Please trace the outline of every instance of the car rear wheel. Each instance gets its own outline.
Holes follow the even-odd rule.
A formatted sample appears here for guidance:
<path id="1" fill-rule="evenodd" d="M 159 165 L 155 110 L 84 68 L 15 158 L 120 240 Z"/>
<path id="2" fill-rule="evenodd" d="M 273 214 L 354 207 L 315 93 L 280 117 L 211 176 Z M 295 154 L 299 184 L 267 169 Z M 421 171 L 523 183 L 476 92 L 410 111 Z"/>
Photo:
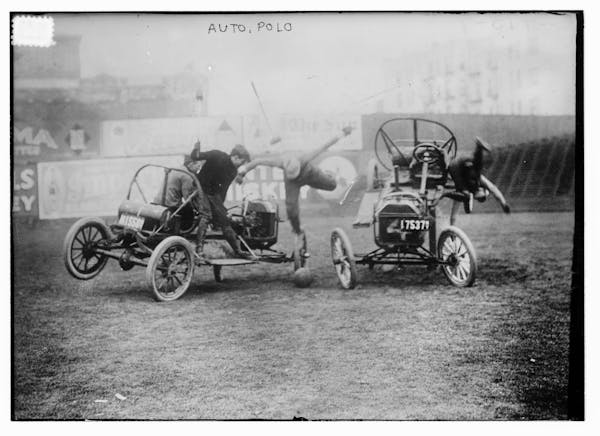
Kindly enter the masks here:
<path id="1" fill-rule="evenodd" d="M 193 249 L 190 243 L 184 238 L 177 236 L 170 236 L 157 245 L 151 256 L 146 269 L 146 277 L 148 282 L 152 288 L 155 300 L 162 302 L 177 300 L 186 292 L 190 285 L 193 276 L 194 268 L 194 258 Z"/>

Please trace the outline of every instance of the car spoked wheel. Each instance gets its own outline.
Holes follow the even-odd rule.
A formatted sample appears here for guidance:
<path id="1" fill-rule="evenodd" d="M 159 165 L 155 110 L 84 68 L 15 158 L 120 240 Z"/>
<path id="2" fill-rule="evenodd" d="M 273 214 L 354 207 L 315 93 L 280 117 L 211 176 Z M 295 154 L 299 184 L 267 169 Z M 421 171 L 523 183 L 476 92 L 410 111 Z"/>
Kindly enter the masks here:
<path id="1" fill-rule="evenodd" d="M 454 285 L 460 287 L 467 287 L 472 286 L 475 280 L 477 272 L 477 261 L 475 251 L 467 235 L 459 228 L 452 226 L 442 232 L 438 240 L 438 257 L 442 264 L 442 269 L 448 280 Z"/>
<path id="2" fill-rule="evenodd" d="M 181 297 L 187 290 L 192 280 L 194 269 L 194 259 L 193 250 L 188 241 L 181 237 L 177 236 L 171 236 L 162 241 L 155 249 L 150 258 L 146 271 L 146 277 L 153 290 L 154 296 L 157 301 L 173 301 Z"/>
<path id="3" fill-rule="evenodd" d="M 64 243 L 64 259 L 65 265 L 69 273 L 74 277 L 83 280 L 87 280 L 93 278 L 103 269 L 107 262 L 108 258 L 95 250 L 110 238 L 110 231 L 104 222 L 98 218 L 84 218 L 75 222 L 66 235 Z"/>
<path id="4" fill-rule="evenodd" d="M 353 250 L 349 240 L 345 232 L 339 228 L 333 230 L 331 237 L 331 248 L 333 264 L 340 284 L 344 289 L 353 289 L 356 285 L 356 269 Z"/>

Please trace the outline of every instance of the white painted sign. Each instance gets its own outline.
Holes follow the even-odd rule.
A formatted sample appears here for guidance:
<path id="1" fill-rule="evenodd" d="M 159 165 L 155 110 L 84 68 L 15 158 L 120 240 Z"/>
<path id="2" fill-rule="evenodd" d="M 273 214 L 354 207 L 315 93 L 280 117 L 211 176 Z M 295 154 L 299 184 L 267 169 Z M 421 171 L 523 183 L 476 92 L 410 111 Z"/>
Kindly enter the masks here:
<path id="1" fill-rule="evenodd" d="M 161 156 L 151 157 L 49 162 L 38 164 L 38 181 L 39 215 L 40 219 L 66 218 L 90 216 L 112 216 L 116 215 L 119 204 L 125 199 L 131 179 L 137 170 L 145 164 L 157 164 L 172 167 L 181 167 L 183 160 L 183 156 Z"/>
<path id="2" fill-rule="evenodd" d="M 341 134 L 343 126 L 353 126 L 351 135 L 342 139 L 329 150 L 331 151 L 354 150 L 362 150 L 362 143 L 361 116 L 354 114 L 311 115 L 303 114 L 285 114 L 269 120 L 271 127 L 270 129 L 263 117 L 259 116 L 244 116 L 244 143 L 251 153 L 302 151 L 307 151 L 318 147 L 335 136 Z M 281 142 L 271 146 L 269 142 L 275 136 L 281 136 Z"/>
<path id="3" fill-rule="evenodd" d="M 106 157 L 141 156 L 179 154 L 187 154 L 191 152 L 196 141 L 200 140 L 202 150 L 209 150 L 216 149 L 228 152 L 238 143 L 243 143 L 242 126 L 242 119 L 238 117 L 196 117 L 192 118 L 171 118 L 105 121 L 101 124 L 102 137 L 101 154 Z"/>

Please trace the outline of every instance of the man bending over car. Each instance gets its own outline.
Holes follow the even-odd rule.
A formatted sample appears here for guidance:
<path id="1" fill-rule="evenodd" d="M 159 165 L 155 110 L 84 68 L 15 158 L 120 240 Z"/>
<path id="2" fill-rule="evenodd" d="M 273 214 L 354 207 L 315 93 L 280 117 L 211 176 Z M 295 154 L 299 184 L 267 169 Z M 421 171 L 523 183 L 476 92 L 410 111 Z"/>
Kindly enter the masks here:
<path id="1" fill-rule="evenodd" d="M 243 145 L 236 145 L 229 154 L 218 150 L 212 150 L 205 152 L 200 151 L 200 143 L 196 142 L 190 157 L 193 161 L 204 161 L 202 167 L 196 174 L 202 188 L 210 206 L 213 225 L 221 228 L 224 238 L 234 251 L 235 256 L 245 258 L 252 257 L 248 253 L 242 252 L 237 236 L 230 223 L 224 203 L 231 182 L 236 178 L 238 167 L 250 161 L 250 154 Z M 208 221 L 201 220 L 198 230 L 198 238 L 204 240 L 208 226 Z M 203 247 L 197 247 L 197 253 L 200 258 L 204 258 Z"/>

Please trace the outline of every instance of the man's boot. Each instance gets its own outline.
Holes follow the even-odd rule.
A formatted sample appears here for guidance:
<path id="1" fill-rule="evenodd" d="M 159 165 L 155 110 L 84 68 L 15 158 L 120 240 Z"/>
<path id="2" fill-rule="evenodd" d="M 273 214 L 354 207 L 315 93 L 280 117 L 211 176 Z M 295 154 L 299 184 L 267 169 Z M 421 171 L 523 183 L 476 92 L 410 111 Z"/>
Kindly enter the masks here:
<path id="1" fill-rule="evenodd" d="M 242 252 L 237 236 L 234 230 L 229 226 L 222 228 L 222 232 L 225 239 L 234 251 L 234 255 L 239 258 L 247 259 L 252 260 L 256 260 L 256 257 L 251 254 L 252 253 Z"/>
<path id="2" fill-rule="evenodd" d="M 203 248 L 204 248 L 204 242 L 206 235 L 209 223 L 209 218 L 202 216 L 199 220 L 197 233 L 196 248 L 195 252 L 197 260 L 205 260 L 205 256 Z"/>
<path id="3" fill-rule="evenodd" d="M 295 249 L 299 251 L 305 249 L 306 245 L 306 235 L 303 229 L 300 229 L 300 232 L 293 234 L 295 235 L 294 242 Z"/>

